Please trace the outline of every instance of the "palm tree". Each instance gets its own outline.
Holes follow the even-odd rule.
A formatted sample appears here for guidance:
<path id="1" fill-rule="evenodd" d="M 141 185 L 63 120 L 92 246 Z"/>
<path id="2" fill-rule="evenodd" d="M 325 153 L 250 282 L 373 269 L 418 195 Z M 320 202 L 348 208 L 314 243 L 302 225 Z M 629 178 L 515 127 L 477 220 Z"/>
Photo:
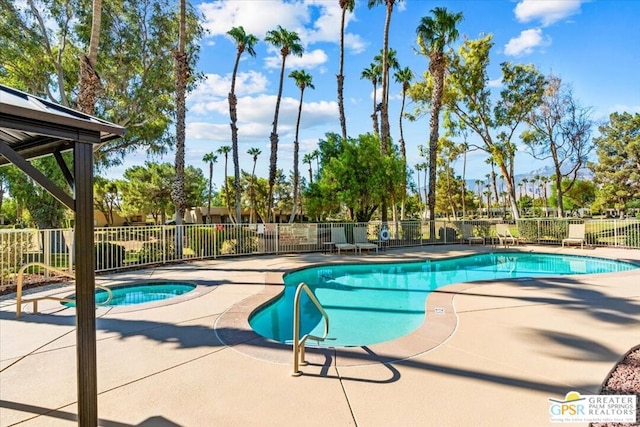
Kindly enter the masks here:
<path id="1" fill-rule="evenodd" d="M 422 202 L 422 199 L 420 191 L 420 171 L 423 170 L 423 163 L 419 163 L 414 165 L 414 168 L 416 171 L 417 191 L 419 199 L 419 203 L 421 206 Z"/>
<path id="2" fill-rule="evenodd" d="M 101 18 L 102 0 L 93 0 L 92 13 L 92 22 L 90 40 L 88 54 L 82 54 L 80 58 L 80 72 L 78 100 L 78 106 L 81 112 L 91 115 L 95 115 L 95 106 L 97 91 L 100 86 L 100 78 L 95 70 L 97 59 L 101 25 Z"/>
<path id="3" fill-rule="evenodd" d="M 299 162 L 299 130 L 304 92 L 307 87 L 315 90 L 315 88 L 312 82 L 312 76 L 303 70 L 295 70 L 288 75 L 295 80 L 296 86 L 300 88 L 300 99 L 297 118 L 294 145 L 293 192 L 293 207 L 289 222 L 292 223 L 295 218 L 297 208 L 299 188 L 299 168 L 298 164 Z"/>
<path id="4" fill-rule="evenodd" d="M 221 146 L 216 152 L 221 155 L 224 155 L 225 160 L 224 173 L 224 185 L 225 201 L 227 208 L 228 214 L 233 220 L 233 216 L 231 215 L 230 202 L 230 195 L 228 185 L 228 156 L 229 152 L 233 149 L 229 146 Z"/>
<path id="5" fill-rule="evenodd" d="M 406 150 L 403 132 L 403 118 L 406 95 L 408 89 L 413 78 L 413 73 L 409 67 L 406 67 L 394 73 L 395 81 L 402 85 L 402 100 L 399 118 L 400 142 L 400 150 L 403 162 L 403 170 L 405 171 L 404 180 L 402 188 L 401 215 L 401 220 L 405 220 L 406 180 Z"/>
<path id="6" fill-rule="evenodd" d="M 439 116 L 442 104 L 446 64 L 445 47 L 456 40 L 459 34 L 456 26 L 462 19 L 462 13 L 449 13 L 446 8 L 437 7 L 431 10 L 433 17 L 429 16 L 422 18 L 416 30 L 419 45 L 423 54 L 429 58 L 429 71 L 433 79 L 433 90 L 431 96 L 430 131 L 429 144 L 430 151 L 429 170 L 430 181 L 429 186 L 429 211 L 432 219 L 435 215 L 436 169 L 436 162 L 438 150 L 439 128 Z"/>
<path id="7" fill-rule="evenodd" d="M 314 149 L 311 154 L 313 159 L 317 160 L 316 161 L 316 165 L 317 169 L 316 168 L 316 173 L 319 173 L 319 162 L 321 155 L 320 157 L 320 152 L 318 149 Z"/>
<path id="8" fill-rule="evenodd" d="M 374 135 L 380 136 L 378 120 L 377 115 L 378 111 L 377 96 L 377 85 L 380 78 L 380 66 L 374 63 L 371 63 L 368 68 L 364 69 L 361 74 L 361 79 L 366 79 L 372 82 L 373 86 L 373 111 L 371 116 L 373 121 L 373 125 Z"/>
<path id="9" fill-rule="evenodd" d="M 217 156 L 212 152 L 204 155 L 202 161 L 209 164 L 209 177 L 208 196 L 207 223 L 209 223 L 211 213 L 212 191 L 213 185 L 212 181 L 213 177 L 213 164 L 217 162 Z"/>
<path id="10" fill-rule="evenodd" d="M 479 218 L 481 216 L 482 202 L 481 187 L 482 181 L 480 180 L 475 180 L 475 183 L 477 187 L 477 191 L 479 203 L 478 210 L 478 214 Z"/>
<path id="11" fill-rule="evenodd" d="M 247 150 L 247 154 L 251 155 L 253 160 L 253 167 L 251 177 L 250 194 L 251 204 L 250 223 L 253 223 L 255 218 L 255 190 L 254 186 L 255 178 L 255 171 L 258 157 L 261 153 L 261 149 L 253 147 Z"/>
<path id="12" fill-rule="evenodd" d="M 461 193 L 462 193 L 462 197 L 461 201 L 462 205 L 463 218 L 466 218 L 466 173 L 467 153 L 469 149 L 468 143 L 464 142 L 459 145 L 458 149 L 463 155 L 462 185 L 461 183 L 462 190 Z"/>
<path id="13" fill-rule="evenodd" d="M 314 158 L 312 154 L 314 153 L 308 153 L 310 154 L 305 154 L 303 158 L 303 163 L 307 163 L 309 165 L 309 169 L 308 170 L 309 174 L 310 184 L 313 184 L 312 164 L 312 162 Z"/>
<path id="14" fill-rule="evenodd" d="M 342 135 L 343 140 L 347 138 L 346 119 L 344 109 L 344 99 L 343 95 L 344 83 L 344 41 L 345 19 L 346 13 L 347 11 L 352 12 L 355 6 L 355 0 L 338 0 L 342 12 L 341 15 L 340 51 L 340 59 L 339 72 L 337 76 L 338 102 Z"/>
<path id="15" fill-rule="evenodd" d="M 304 52 L 304 48 L 300 41 L 299 35 L 295 32 L 290 32 L 283 28 L 279 25 L 277 30 L 268 31 L 265 38 L 266 42 L 280 49 L 282 61 L 280 75 L 278 94 L 276 102 L 272 131 L 270 136 L 271 146 L 271 151 L 269 173 L 269 188 L 267 218 L 267 222 L 271 219 L 273 202 L 273 189 L 276 180 L 277 168 L 278 135 L 277 131 L 279 110 L 282 93 L 286 58 L 291 54 L 300 57 Z"/>
<path id="16" fill-rule="evenodd" d="M 187 82 L 190 72 L 188 61 L 188 56 L 185 51 L 186 41 L 186 0 L 180 0 L 179 35 L 178 48 L 175 54 L 176 80 L 176 130 L 175 177 L 172 195 L 175 208 L 175 221 L 178 226 L 182 224 L 182 217 L 187 205 L 185 189 L 185 177 L 184 173 L 185 163 L 185 127 L 186 105 L 186 92 Z M 176 251 L 178 256 L 182 257 L 182 245 L 181 230 L 179 226 L 175 236 L 176 242 Z"/>
<path id="17" fill-rule="evenodd" d="M 382 101 L 380 106 L 381 124 L 381 149 L 383 155 L 387 155 L 390 144 L 390 129 L 388 113 L 388 100 L 389 70 L 390 66 L 389 61 L 389 29 L 394 5 L 397 0 L 368 0 L 368 7 L 372 8 L 383 3 L 386 7 L 386 12 L 383 38 L 382 61 Z M 387 216 L 385 199 L 383 199 L 382 208 L 382 222 L 386 222 Z"/>
<path id="18" fill-rule="evenodd" d="M 237 52 L 231 82 L 231 88 L 228 96 L 232 138 L 232 153 L 234 168 L 234 185 L 235 195 L 236 217 L 241 224 L 241 205 L 240 174 L 238 144 L 237 111 L 237 98 L 235 94 L 235 86 L 237 73 L 241 55 L 246 51 L 250 56 L 255 57 L 256 53 L 253 46 L 258 42 L 258 38 L 251 34 L 247 34 L 242 26 L 232 28 L 226 33 L 233 38 L 237 48 Z"/>

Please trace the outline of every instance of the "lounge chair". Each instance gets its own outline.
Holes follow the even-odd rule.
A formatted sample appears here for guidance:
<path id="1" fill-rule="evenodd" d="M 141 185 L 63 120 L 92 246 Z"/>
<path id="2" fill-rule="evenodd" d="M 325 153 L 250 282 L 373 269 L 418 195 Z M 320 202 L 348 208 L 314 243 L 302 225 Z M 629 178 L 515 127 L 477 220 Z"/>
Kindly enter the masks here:
<path id="1" fill-rule="evenodd" d="M 360 226 L 355 226 L 353 229 L 354 244 L 356 245 L 358 251 L 361 253 L 363 248 L 368 250 L 375 249 L 378 253 L 378 246 L 376 243 L 372 243 L 368 240 L 366 227 Z"/>
<path id="2" fill-rule="evenodd" d="M 485 238 L 481 236 L 474 236 L 474 228 L 473 224 L 463 223 L 461 227 L 462 235 L 461 240 L 464 244 L 465 240 L 470 246 L 474 242 L 485 244 Z"/>
<path id="3" fill-rule="evenodd" d="M 584 248 L 585 236 L 585 224 L 569 224 L 568 237 L 562 240 L 562 247 L 564 247 L 566 242 L 567 245 L 572 244 L 580 244 L 582 250 Z"/>
<path id="4" fill-rule="evenodd" d="M 339 255 L 341 250 L 352 250 L 355 252 L 357 248 L 356 245 L 349 243 L 346 239 L 345 231 L 343 227 L 332 227 L 331 229 L 332 241 Z"/>
<path id="5" fill-rule="evenodd" d="M 507 247 L 510 243 L 514 245 L 518 245 L 518 240 L 511 232 L 508 224 L 496 224 L 496 234 L 498 238 L 500 245 Z"/>

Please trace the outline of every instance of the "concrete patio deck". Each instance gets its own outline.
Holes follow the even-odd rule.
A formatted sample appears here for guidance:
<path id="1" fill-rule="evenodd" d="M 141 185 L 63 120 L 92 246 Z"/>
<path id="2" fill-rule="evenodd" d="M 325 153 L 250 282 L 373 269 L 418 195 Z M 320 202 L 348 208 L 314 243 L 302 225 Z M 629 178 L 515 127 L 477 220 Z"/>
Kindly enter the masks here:
<path id="1" fill-rule="evenodd" d="M 196 291 L 163 303 L 151 303 L 143 306 L 97 310 L 98 407 L 101 426 L 450 426 L 551 426 L 548 397 L 561 399 L 570 391 L 596 395 L 607 374 L 628 349 L 640 343 L 640 271 L 458 285 L 442 288 L 427 300 L 427 319 L 432 327 L 424 327 L 402 339 L 371 347 L 309 352 L 311 364 L 303 367 L 302 377 L 291 377 L 292 348 L 270 344 L 247 329 L 246 317 L 258 302 L 278 293 L 281 273 L 315 263 L 376 262 L 448 257 L 502 249 L 485 246 L 454 245 L 417 247 L 368 255 L 305 254 L 218 259 L 98 276 L 100 285 L 142 280 L 188 280 L 198 283 Z M 0 426 L 67 426 L 76 424 L 76 384 L 74 310 L 49 301 L 40 303 L 40 314 L 31 314 L 30 304 L 20 320 L 15 318 L 15 299 L 5 297 L 0 300 Z M 640 251 L 607 248 L 585 249 L 526 245 L 510 249 L 614 258 L 640 263 Z M 66 296 L 74 291 L 68 286 L 43 292 Z M 432 307 L 436 306 L 456 308 L 436 318 Z M 375 361 L 400 360 L 390 363 Z"/>

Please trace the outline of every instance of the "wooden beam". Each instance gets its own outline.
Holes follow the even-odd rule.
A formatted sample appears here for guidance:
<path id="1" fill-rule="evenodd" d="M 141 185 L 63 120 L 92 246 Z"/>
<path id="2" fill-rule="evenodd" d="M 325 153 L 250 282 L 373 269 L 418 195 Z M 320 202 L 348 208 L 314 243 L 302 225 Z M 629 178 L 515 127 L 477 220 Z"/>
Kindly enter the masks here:
<path id="1" fill-rule="evenodd" d="M 97 393 L 96 334 L 95 301 L 95 267 L 93 197 L 93 146 L 89 143 L 76 142 L 74 149 L 74 174 L 77 178 L 75 184 L 76 207 L 75 214 L 75 245 L 74 243 L 76 270 L 76 328 L 78 407 L 78 426 L 98 426 Z"/>
<path id="2" fill-rule="evenodd" d="M 8 144 L 3 141 L 0 141 L 0 154 L 6 158 L 12 163 L 32 178 L 54 197 L 70 209 L 75 211 L 75 204 L 73 198 L 65 192 L 37 169 L 13 150 Z"/>

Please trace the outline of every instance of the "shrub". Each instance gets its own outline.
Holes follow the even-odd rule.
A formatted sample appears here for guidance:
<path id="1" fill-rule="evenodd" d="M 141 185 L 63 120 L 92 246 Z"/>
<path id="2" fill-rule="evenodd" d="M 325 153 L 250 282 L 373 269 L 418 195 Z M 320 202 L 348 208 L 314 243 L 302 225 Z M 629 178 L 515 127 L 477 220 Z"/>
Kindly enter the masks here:
<path id="1" fill-rule="evenodd" d="M 105 242 L 95 244 L 95 270 L 102 270 L 118 268 L 122 266 L 125 256 L 125 248 L 121 245 Z"/>
<path id="2" fill-rule="evenodd" d="M 150 241 L 144 242 L 139 252 L 139 261 L 142 263 L 155 263 L 174 259 L 174 244 L 172 240 L 156 240 L 154 241 Z"/>
<path id="3" fill-rule="evenodd" d="M 191 227 L 187 229 L 187 237 L 189 242 L 189 246 L 197 256 L 203 257 L 216 256 L 220 251 L 220 245 L 225 239 L 225 229 L 216 227 L 206 226 L 201 227 Z"/>
<path id="4" fill-rule="evenodd" d="M 257 234 L 255 231 L 242 227 L 244 228 L 231 228 L 227 230 L 226 240 L 222 243 L 221 254 L 235 254 L 252 253 L 258 251 L 259 243 Z M 240 239 L 240 245 L 238 242 Z"/>

